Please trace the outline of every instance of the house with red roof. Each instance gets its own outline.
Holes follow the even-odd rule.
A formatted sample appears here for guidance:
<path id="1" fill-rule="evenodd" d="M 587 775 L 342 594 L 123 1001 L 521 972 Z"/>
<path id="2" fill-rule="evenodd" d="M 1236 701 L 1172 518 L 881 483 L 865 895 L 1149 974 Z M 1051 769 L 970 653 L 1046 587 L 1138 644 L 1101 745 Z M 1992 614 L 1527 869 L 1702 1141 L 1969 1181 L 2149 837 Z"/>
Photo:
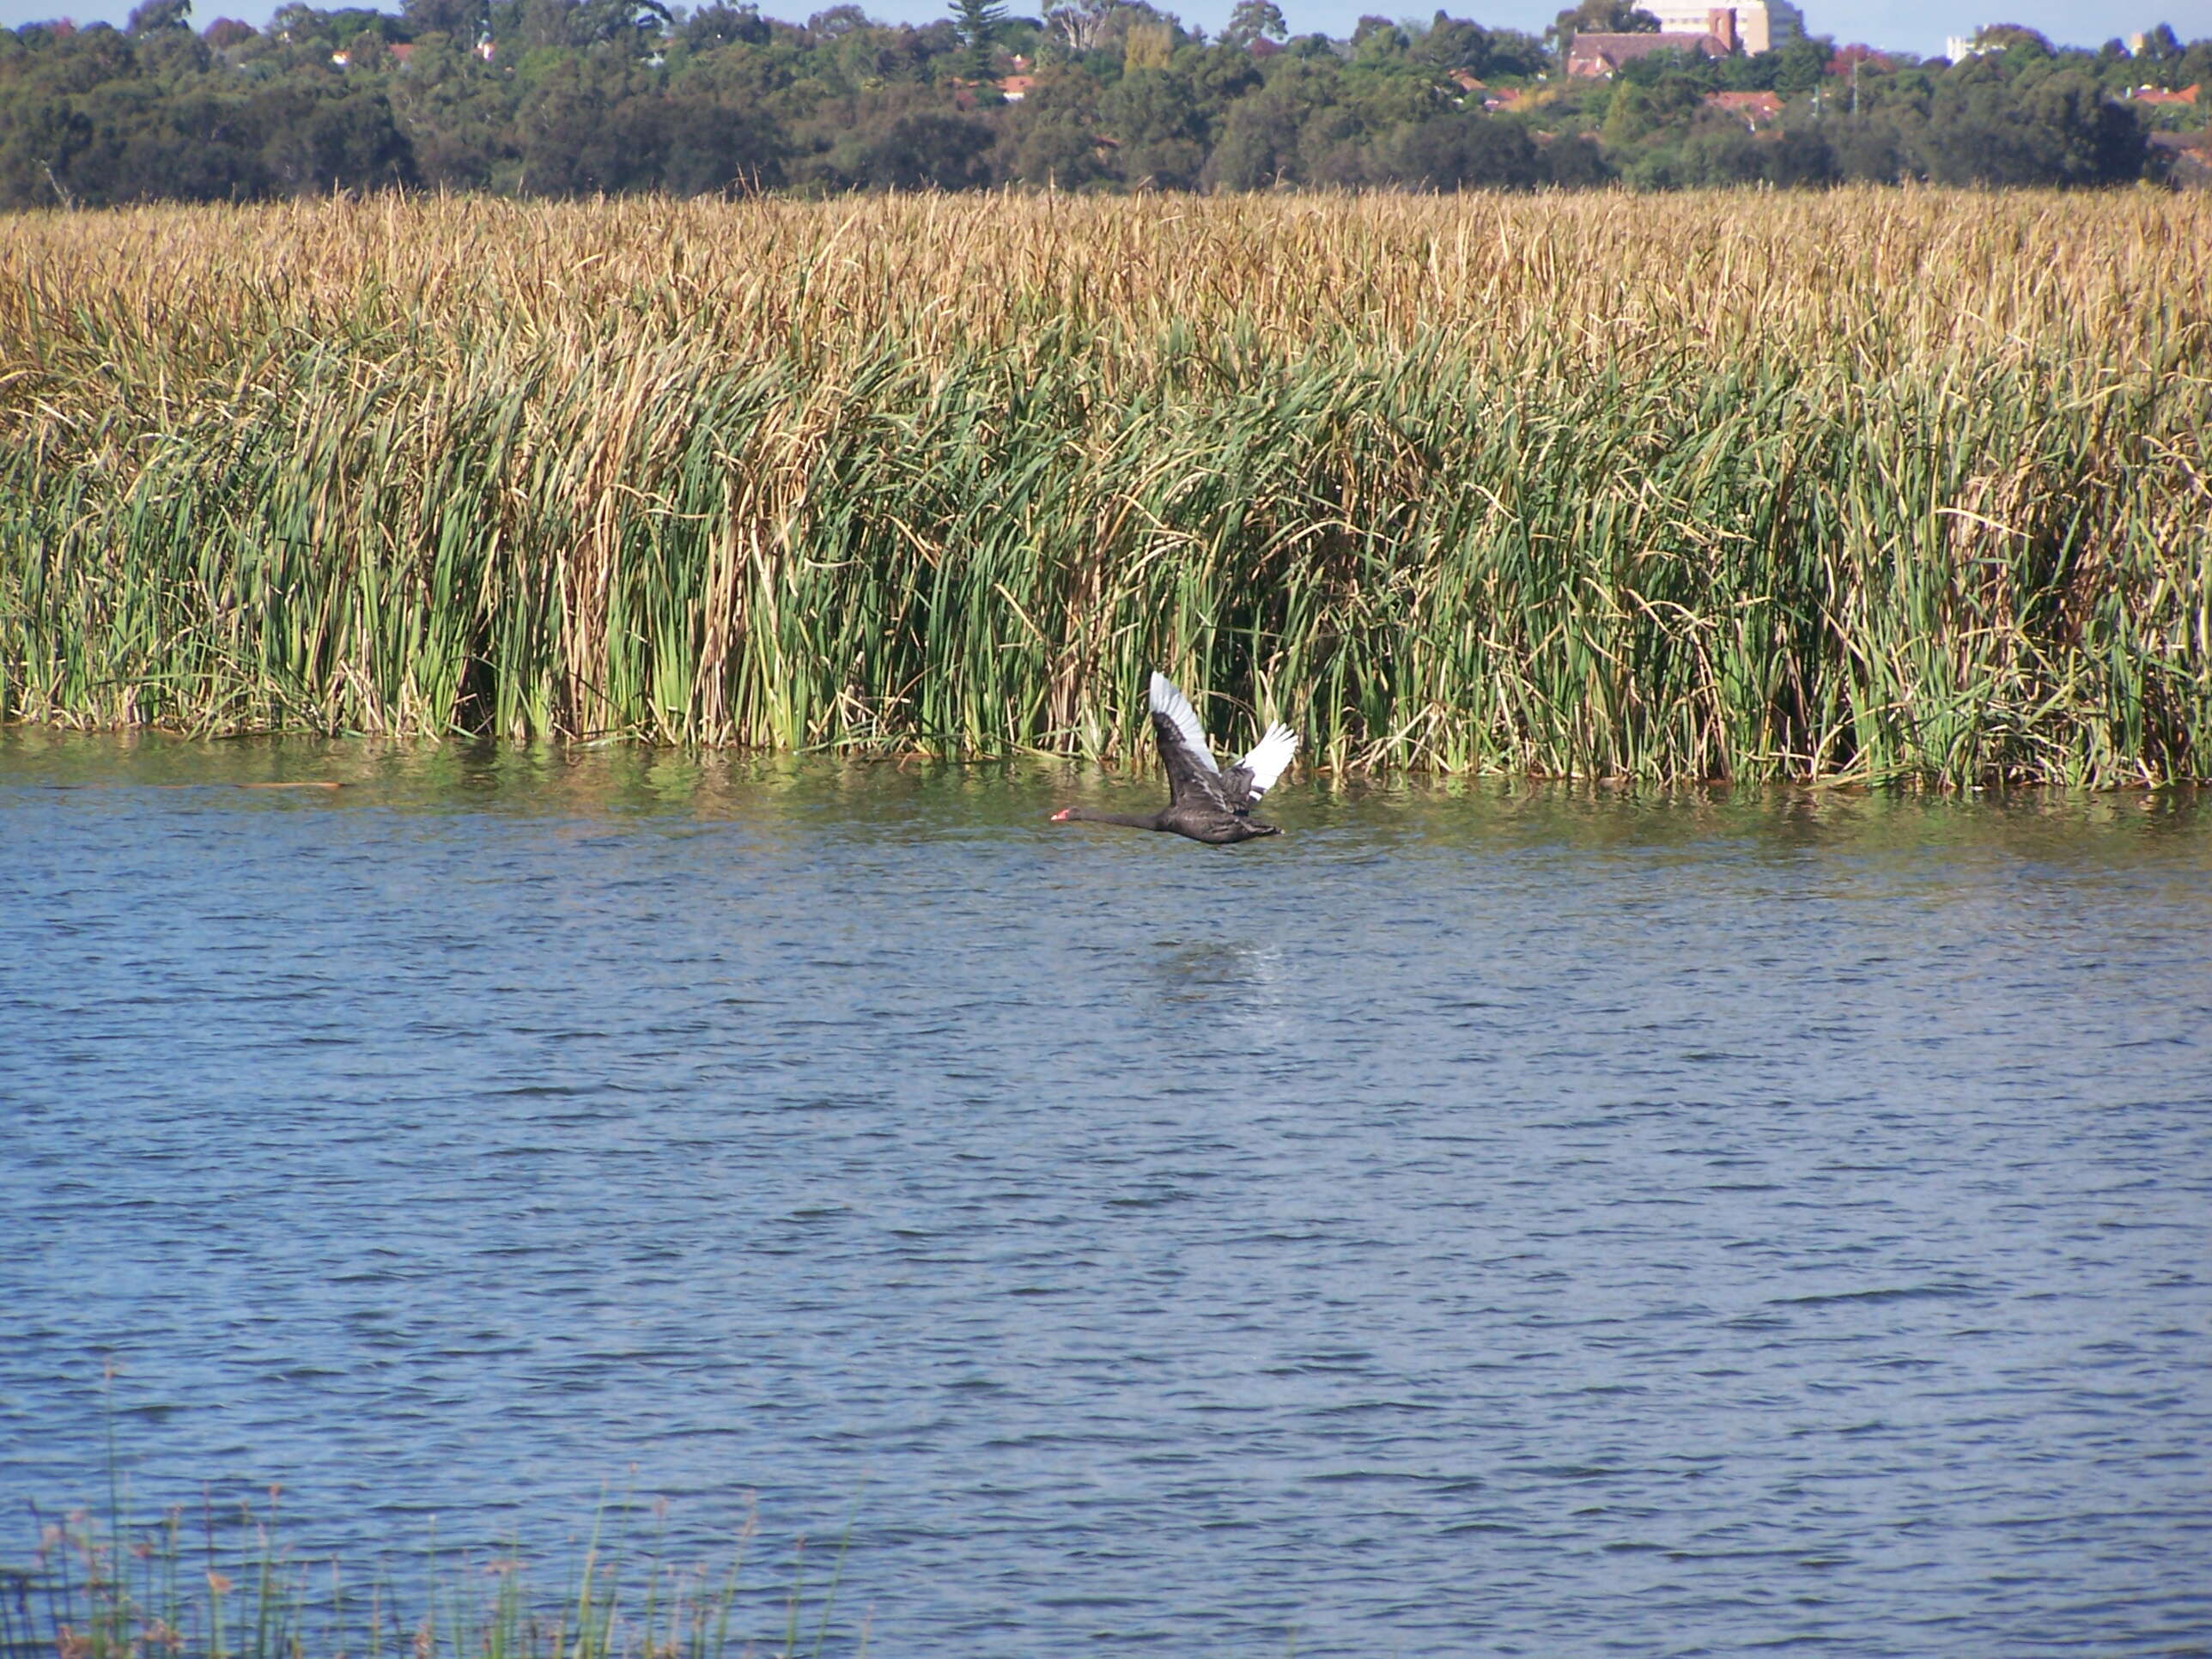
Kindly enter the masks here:
<path id="1" fill-rule="evenodd" d="M 1571 39 L 1565 67 L 1570 76 L 1609 79 L 1629 62 L 1662 51 L 1683 52 L 1717 59 L 1734 55 L 1738 48 L 1734 9 L 1715 8 L 1707 12 L 1708 27 L 1702 33 L 1664 31 L 1655 33 L 1581 33 Z"/>
<path id="2" fill-rule="evenodd" d="M 1780 119 L 1784 104 L 1780 95 L 1771 91 L 1724 91 L 1705 94 L 1704 101 L 1708 106 L 1726 112 L 1743 120 L 1748 128 L 1755 131 Z"/>

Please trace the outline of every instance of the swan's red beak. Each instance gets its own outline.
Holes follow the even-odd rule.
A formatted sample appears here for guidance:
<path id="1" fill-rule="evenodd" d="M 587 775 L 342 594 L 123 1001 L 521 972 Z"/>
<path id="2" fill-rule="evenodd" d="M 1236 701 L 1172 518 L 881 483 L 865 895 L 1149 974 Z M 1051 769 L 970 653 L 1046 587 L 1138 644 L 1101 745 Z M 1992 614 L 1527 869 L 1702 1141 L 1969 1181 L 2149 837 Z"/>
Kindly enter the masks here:
<path id="1" fill-rule="evenodd" d="M 1050 821 L 1057 823 L 1069 821 L 1071 817 L 1073 808 L 1062 810 L 1052 815 Z"/>

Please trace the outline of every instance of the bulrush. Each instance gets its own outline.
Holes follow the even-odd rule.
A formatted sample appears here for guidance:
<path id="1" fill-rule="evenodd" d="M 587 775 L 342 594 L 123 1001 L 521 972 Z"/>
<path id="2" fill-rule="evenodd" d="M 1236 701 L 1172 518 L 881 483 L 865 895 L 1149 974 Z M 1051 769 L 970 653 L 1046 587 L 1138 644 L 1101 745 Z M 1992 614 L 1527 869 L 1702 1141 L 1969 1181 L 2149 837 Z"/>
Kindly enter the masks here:
<path id="1" fill-rule="evenodd" d="M 2201 775 L 2212 752 L 2212 497 L 2206 495 L 2203 413 L 2212 398 L 2212 197 L 1844 191 L 1820 195 L 882 198 L 552 204 L 398 198 L 22 216 L 0 239 L 0 718 L 230 731 L 294 729 L 1131 757 L 1148 720 L 1123 695 L 1157 661 L 1241 705 L 1283 710 L 1321 763 L 1599 776 L 2106 784 Z"/>

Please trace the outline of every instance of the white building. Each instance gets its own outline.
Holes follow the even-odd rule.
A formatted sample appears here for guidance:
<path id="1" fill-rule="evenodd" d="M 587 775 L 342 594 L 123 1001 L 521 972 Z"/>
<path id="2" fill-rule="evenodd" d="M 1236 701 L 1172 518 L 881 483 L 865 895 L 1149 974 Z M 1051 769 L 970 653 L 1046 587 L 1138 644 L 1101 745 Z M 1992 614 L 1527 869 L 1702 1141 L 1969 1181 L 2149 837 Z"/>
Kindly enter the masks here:
<path id="1" fill-rule="evenodd" d="M 1756 55 L 1805 37 L 1803 12 L 1790 0 L 1737 0 L 1729 9 L 1735 10 L 1736 37 L 1742 52 Z M 1658 17 L 1662 32 L 1706 33 L 1711 14 L 1715 8 L 1705 0 L 1641 0 L 1638 8 Z"/>

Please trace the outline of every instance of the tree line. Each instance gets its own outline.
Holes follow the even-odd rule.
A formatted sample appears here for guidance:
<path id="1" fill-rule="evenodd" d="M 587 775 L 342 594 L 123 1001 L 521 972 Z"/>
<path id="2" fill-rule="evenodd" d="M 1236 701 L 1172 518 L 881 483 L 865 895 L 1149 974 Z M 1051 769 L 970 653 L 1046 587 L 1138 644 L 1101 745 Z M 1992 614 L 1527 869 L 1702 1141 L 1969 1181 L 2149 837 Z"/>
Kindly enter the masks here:
<path id="1" fill-rule="evenodd" d="M 155 199 L 223 201 L 408 186 L 531 196 L 1024 187 L 1240 191 L 1285 186 L 1529 189 L 1616 184 L 1654 190 L 1723 184 L 1817 186 L 1848 181 L 2095 186 L 2162 176 L 2172 149 L 2152 142 L 2158 127 L 2202 127 L 2203 105 L 2141 100 L 2140 88 L 2212 87 L 2212 40 L 2185 43 L 2162 25 L 2135 48 L 2063 49 L 2024 27 L 1984 30 L 1975 53 L 1955 64 L 1803 40 L 1753 58 L 1651 52 L 1605 80 L 1566 76 L 1564 53 L 1577 32 L 1656 28 L 1624 0 L 1583 0 L 1540 38 L 1437 12 L 1426 24 L 1365 17 L 1348 38 L 1292 34 L 1273 0 L 1245 0 L 1215 38 L 1140 0 L 1063 0 L 1040 17 L 1011 16 L 994 0 L 957 0 L 953 15 L 922 27 L 884 24 L 843 3 L 793 23 L 720 0 L 688 10 L 652 0 L 405 0 L 400 12 L 288 3 L 261 30 L 225 17 L 195 29 L 189 0 L 144 0 L 125 28 L 50 22 L 0 33 L 0 207 L 93 206 Z"/>

